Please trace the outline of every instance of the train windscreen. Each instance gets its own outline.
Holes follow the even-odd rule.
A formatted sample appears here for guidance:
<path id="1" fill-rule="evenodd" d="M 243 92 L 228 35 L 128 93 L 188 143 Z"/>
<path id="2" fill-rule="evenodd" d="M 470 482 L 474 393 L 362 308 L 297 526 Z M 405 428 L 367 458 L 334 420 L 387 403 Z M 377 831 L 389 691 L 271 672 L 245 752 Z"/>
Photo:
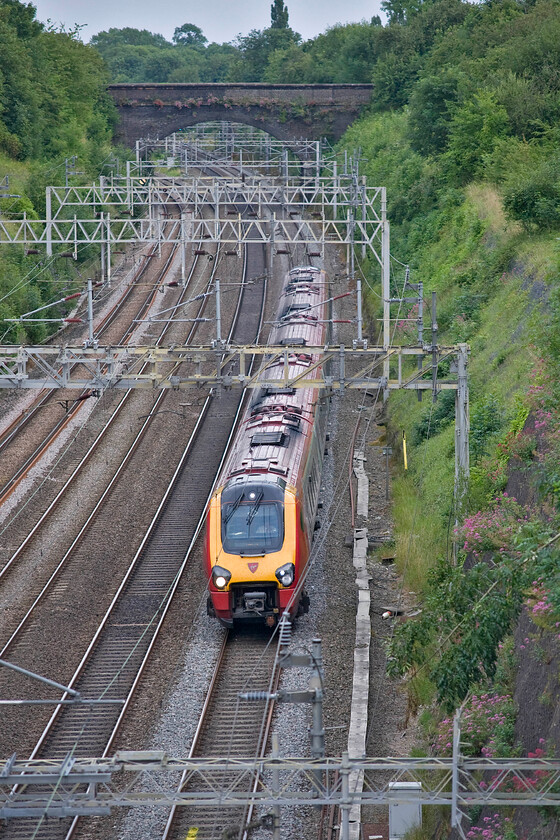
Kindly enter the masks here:
<path id="1" fill-rule="evenodd" d="M 228 553 L 246 556 L 255 556 L 278 551 L 282 547 L 284 536 L 284 519 L 283 490 L 277 485 L 251 484 L 224 488 L 221 499 L 221 525 L 223 550 Z"/>

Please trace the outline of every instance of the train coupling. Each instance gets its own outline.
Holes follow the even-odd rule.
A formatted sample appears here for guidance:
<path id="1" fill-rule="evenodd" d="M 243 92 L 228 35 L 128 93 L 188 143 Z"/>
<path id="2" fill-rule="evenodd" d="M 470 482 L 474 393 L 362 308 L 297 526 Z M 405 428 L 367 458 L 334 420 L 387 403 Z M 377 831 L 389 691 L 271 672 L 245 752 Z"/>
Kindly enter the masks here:
<path id="1" fill-rule="evenodd" d="M 244 594 L 244 607 L 246 612 L 254 612 L 261 615 L 265 610 L 266 598 L 266 593 L 262 592 L 248 592 Z"/>

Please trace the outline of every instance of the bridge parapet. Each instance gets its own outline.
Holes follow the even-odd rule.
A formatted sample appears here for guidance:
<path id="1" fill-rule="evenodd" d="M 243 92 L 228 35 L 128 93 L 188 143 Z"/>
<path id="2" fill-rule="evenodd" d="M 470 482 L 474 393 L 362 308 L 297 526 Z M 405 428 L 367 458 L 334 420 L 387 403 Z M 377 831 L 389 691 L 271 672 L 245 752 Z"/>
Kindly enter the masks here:
<path id="1" fill-rule="evenodd" d="M 108 89 L 119 111 L 120 123 L 117 133 L 119 139 L 130 146 L 142 137 L 166 136 L 174 132 L 201 122 L 224 120 L 243 123 L 262 129 L 281 140 L 305 138 L 318 139 L 324 136 L 337 140 L 370 102 L 373 89 L 373 85 L 268 85 L 259 83 L 235 84 L 202 83 L 198 84 L 129 84 L 111 85 Z"/>

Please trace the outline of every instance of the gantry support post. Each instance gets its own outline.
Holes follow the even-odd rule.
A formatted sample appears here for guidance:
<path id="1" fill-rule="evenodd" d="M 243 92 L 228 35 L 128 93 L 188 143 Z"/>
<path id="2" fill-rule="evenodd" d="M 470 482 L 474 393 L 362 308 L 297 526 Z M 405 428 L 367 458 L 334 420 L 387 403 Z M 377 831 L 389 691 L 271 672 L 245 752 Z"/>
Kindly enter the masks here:
<path id="1" fill-rule="evenodd" d="M 111 255 L 110 232 L 110 215 L 111 214 L 107 213 L 106 222 L 106 254 L 107 262 L 106 269 L 107 285 L 110 289 L 111 285 Z"/>
<path id="2" fill-rule="evenodd" d="M 281 809 L 280 805 L 273 805 L 273 831 L 272 840 L 281 840 Z M 275 793 L 280 793 L 280 774 L 278 769 L 272 769 L 272 788 Z M 279 758 L 279 747 L 278 736 L 275 732 L 272 736 L 272 751 L 271 755 L 272 759 Z"/>
<path id="3" fill-rule="evenodd" d="M 105 215 L 102 210 L 100 214 L 101 238 L 101 254 L 100 258 L 101 268 L 101 281 L 104 285 L 106 274 L 105 276 L 106 264 L 106 245 L 104 237 L 105 227 L 104 219 Z"/>
<path id="4" fill-rule="evenodd" d="M 272 279 L 273 275 L 274 253 L 275 247 L 276 214 L 274 211 L 271 216 L 270 223 L 270 235 L 268 251 L 268 259 L 267 272 L 269 281 Z"/>
<path id="5" fill-rule="evenodd" d="M 52 256 L 53 251 L 52 244 L 52 204 L 51 187 L 47 185 L 46 190 L 46 254 L 48 257 Z"/>
<path id="6" fill-rule="evenodd" d="M 311 735 L 312 739 L 311 750 L 311 757 L 319 759 L 324 758 L 325 754 L 325 732 L 323 724 L 323 673 L 322 646 L 321 639 L 313 638 L 312 645 L 313 671 L 309 684 L 309 689 L 314 695 L 312 703 L 312 724 Z M 318 790 L 323 785 L 322 770 L 317 770 L 315 774 Z"/>
<path id="7" fill-rule="evenodd" d="M 387 209 L 386 188 L 382 187 L 381 193 L 382 247 L 381 251 L 382 271 L 382 289 L 383 311 L 383 346 L 386 351 L 390 348 L 391 340 L 390 313 L 390 234 L 389 223 L 387 217 Z M 388 356 L 383 363 L 383 376 L 389 381 L 390 365 Z M 384 402 L 388 397 L 388 393 L 385 389 L 384 396 Z"/>
<path id="8" fill-rule="evenodd" d="M 181 281 L 181 285 L 184 287 L 186 283 L 186 244 L 185 229 L 186 213 L 183 209 L 181 212 Z"/>
<path id="9" fill-rule="evenodd" d="M 93 348 L 94 344 L 93 317 L 93 282 L 91 278 L 88 278 L 87 282 L 88 286 L 88 346 Z"/>
<path id="10" fill-rule="evenodd" d="M 216 310 L 216 344 L 218 348 L 222 346 L 221 321 L 221 303 L 220 280 L 215 277 Z"/>
<path id="11" fill-rule="evenodd" d="M 132 213 L 133 211 L 133 195 L 131 177 L 131 161 L 127 159 L 126 164 L 126 191 L 127 195 L 126 204 L 128 210 Z"/>
<path id="12" fill-rule="evenodd" d="M 348 753 L 344 752 L 342 756 L 341 768 L 340 772 L 341 778 L 341 790 L 340 811 L 341 815 L 340 834 L 340 840 L 349 840 L 350 828 L 350 813 L 352 800 L 349 787 L 350 766 Z"/>
<path id="13" fill-rule="evenodd" d="M 459 345 L 457 360 L 458 373 L 455 408 L 455 524 L 457 528 L 462 517 L 465 497 L 470 473 L 469 456 L 469 430 L 470 426 L 469 411 L 469 394 L 467 373 L 468 355 L 468 348 L 466 344 Z M 458 544 L 456 539 L 454 545 L 454 558 L 457 559 Z"/>

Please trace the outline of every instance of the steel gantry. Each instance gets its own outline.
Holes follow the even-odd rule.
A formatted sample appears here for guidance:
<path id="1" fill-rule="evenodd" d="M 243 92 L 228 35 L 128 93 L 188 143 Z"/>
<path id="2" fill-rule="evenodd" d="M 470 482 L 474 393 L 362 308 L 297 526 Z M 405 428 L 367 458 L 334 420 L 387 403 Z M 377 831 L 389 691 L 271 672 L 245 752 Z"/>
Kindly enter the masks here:
<path id="1" fill-rule="evenodd" d="M 48 186 L 46 191 L 47 221 L 59 219 L 64 208 L 87 208 L 94 211 L 115 207 L 131 210 L 151 205 L 164 206 L 180 204 L 195 209 L 204 205 L 221 206 L 236 204 L 251 205 L 252 213 L 261 216 L 272 210 L 284 208 L 294 213 L 309 211 L 326 213 L 337 219 L 338 211 L 347 208 L 356 208 L 362 220 L 380 222 L 382 215 L 382 187 L 368 187 L 363 177 L 355 184 L 347 177 L 320 177 L 288 179 L 280 183 L 277 179 L 268 179 L 252 177 L 242 180 L 238 177 L 201 176 L 194 178 L 174 178 L 157 175 L 148 179 L 137 177 L 101 178 L 98 184 L 68 187 Z"/>
<path id="2" fill-rule="evenodd" d="M 350 212 L 344 219 L 288 219 L 276 217 L 274 213 L 268 218 L 243 219 L 240 212 L 233 217 L 224 210 L 222 216 L 209 219 L 193 218 L 189 230 L 185 230 L 179 219 L 147 218 L 138 219 L 106 217 L 102 219 L 76 219 L 34 220 L 26 218 L 0 221 L 0 244 L 47 245 L 59 245 L 74 246 L 99 243 L 121 244 L 132 243 L 150 244 L 157 243 L 198 243 L 204 240 L 224 245 L 269 244 L 275 246 L 302 245 L 322 247 L 328 244 L 343 245 L 364 245 L 376 253 L 376 241 L 383 222 L 376 220 L 350 219 Z"/>
<path id="3" fill-rule="evenodd" d="M 305 346 L 305 353 L 318 358 L 302 371 L 296 357 L 302 353 L 301 345 L 288 346 L 256 345 L 233 346 L 215 342 L 213 346 L 186 347 L 177 345 L 166 348 L 150 346 L 79 347 L 61 346 L 0 346 L 0 388 L 32 389 L 57 388 L 84 389 L 152 389 L 229 388 L 233 387 L 278 389 L 288 391 L 298 388 L 319 388 L 332 392 L 348 389 L 400 389 L 438 392 L 442 390 L 459 390 L 459 383 L 465 383 L 469 347 L 463 344 L 433 349 L 430 344 L 424 347 L 394 346 L 387 350 L 381 346 L 358 347 L 341 345 L 320 347 Z M 461 379 L 432 379 L 432 369 L 446 359 L 461 360 Z M 250 362 L 253 357 L 263 357 L 263 365 L 258 373 L 249 376 Z M 273 365 L 282 365 L 283 378 L 269 378 L 265 370 Z M 408 371 L 406 361 L 417 358 L 425 359 L 423 367 Z M 391 375 L 388 379 L 373 372 L 389 363 Z M 82 366 L 86 372 L 82 375 L 69 375 L 74 364 Z M 357 370 L 350 370 L 350 361 L 356 364 Z M 330 363 L 334 367 L 333 372 L 326 372 Z M 318 370 L 318 378 L 310 376 Z"/>
<path id="4" fill-rule="evenodd" d="M 314 171 L 317 175 L 321 172 L 332 174 L 338 170 L 338 162 L 333 149 L 327 140 L 311 140 L 303 138 L 298 140 L 277 140 L 262 131 L 240 130 L 232 124 L 207 123 L 205 131 L 195 129 L 174 133 L 162 139 L 141 139 L 136 141 L 136 158 L 135 165 L 139 173 L 144 174 L 157 166 L 180 167 L 186 175 L 190 168 L 204 168 L 210 164 L 220 166 L 236 166 L 245 174 L 274 173 L 285 178 L 292 173 L 298 174 Z M 344 163 L 348 170 L 348 153 L 344 152 Z M 160 160 L 150 160 L 150 155 L 162 155 Z"/>
<path id="5" fill-rule="evenodd" d="M 560 803 L 560 759 L 536 758 L 469 758 L 458 753 L 450 757 L 402 758 L 349 758 L 347 754 L 319 759 L 299 758 L 177 758 L 160 751 L 127 751 L 103 758 L 80 758 L 20 760 L 14 755 L 0 766 L 0 819 L 36 817 L 102 816 L 119 807 L 161 807 L 205 805 L 223 809 L 253 804 L 264 808 L 336 805 L 342 809 L 341 838 L 345 837 L 346 816 L 353 804 L 368 806 L 410 802 L 451 807 L 452 825 L 462 830 L 463 810 L 475 807 L 558 807 Z M 364 790 L 352 790 L 349 781 L 351 773 L 364 773 Z M 176 782 L 176 772 L 183 772 L 187 783 L 178 791 Z M 248 784 L 256 775 L 261 780 L 257 789 Z"/>
<path id="6" fill-rule="evenodd" d="M 459 505 L 466 488 L 469 472 L 469 425 L 467 368 L 469 352 L 468 345 L 381 346 L 345 345 L 318 347 L 305 346 L 305 354 L 317 358 L 302 370 L 298 358 L 302 352 L 302 345 L 286 346 L 257 345 L 231 346 L 217 338 L 211 346 L 185 347 L 123 346 L 101 347 L 90 341 L 79 347 L 61 346 L 0 346 L 0 389 L 64 389 L 103 391 L 110 389 L 179 390 L 207 388 L 220 392 L 223 388 L 263 389 L 288 395 L 298 388 L 321 388 L 326 396 L 349 389 L 430 392 L 434 401 L 442 390 L 455 390 L 455 494 Z M 449 359 L 451 370 L 457 373 L 457 378 L 441 379 L 437 374 L 439 363 Z M 271 378 L 265 371 L 273 366 L 282 365 L 282 377 Z M 256 374 L 248 374 L 254 357 L 261 357 L 262 362 Z M 85 372 L 76 375 L 72 369 Z M 409 365 L 415 359 L 416 366 Z"/>

